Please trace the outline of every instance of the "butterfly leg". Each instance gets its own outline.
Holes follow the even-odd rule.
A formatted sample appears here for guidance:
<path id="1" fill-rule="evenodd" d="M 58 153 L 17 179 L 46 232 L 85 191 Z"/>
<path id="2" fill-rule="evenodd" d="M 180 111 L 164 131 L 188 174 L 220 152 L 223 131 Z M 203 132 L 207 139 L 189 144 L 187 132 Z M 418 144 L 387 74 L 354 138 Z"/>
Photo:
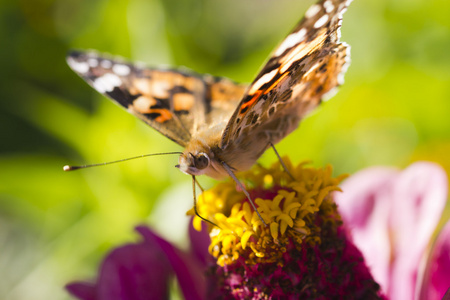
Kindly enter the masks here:
<path id="1" fill-rule="evenodd" d="M 197 216 L 204 221 L 211 224 L 212 225 L 217 227 L 220 228 L 218 225 L 207 219 L 201 216 L 198 212 L 197 208 L 196 191 L 195 184 L 198 183 L 194 175 L 192 175 L 192 179 L 193 195 L 194 205 L 194 209 L 196 216 Z M 203 190 L 202 187 L 201 189 Z"/>
<path id="2" fill-rule="evenodd" d="M 272 142 L 269 142 L 269 144 L 273 149 L 281 164 L 286 173 L 290 176 L 292 180 L 296 180 L 295 179 L 293 176 L 288 170 L 285 164 L 277 151 Z"/>
<path id="3" fill-rule="evenodd" d="M 236 183 L 239 188 L 243 191 L 253 208 L 264 225 L 267 226 L 267 224 L 262 217 L 255 205 L 248 192 L 245 188 L 243 184 L 239 181 L 231 169 L 226 163 L 222 161 L 221 163 L 224 168 L 230 176 Z"/>

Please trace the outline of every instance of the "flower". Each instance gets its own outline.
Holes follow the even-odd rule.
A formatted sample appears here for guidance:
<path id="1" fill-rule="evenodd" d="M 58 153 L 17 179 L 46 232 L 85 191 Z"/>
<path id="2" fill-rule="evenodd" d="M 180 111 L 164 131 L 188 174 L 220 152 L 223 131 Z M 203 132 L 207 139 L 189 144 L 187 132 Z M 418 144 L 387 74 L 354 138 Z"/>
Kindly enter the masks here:
<path id="1" fill-rule="evenodd" d="M 347 227 L 351 230 L 355 243 L 362 252 L 375 279 L 389 299 L 441 299 L 450 286 L 450 222 L 447 223 L 439 235 L 427 259 L 427 248 L 440 218 L 447 199 L 447 188 L 448 184 L 445 172 L 437 165 L 425 162 L 416 162 L 403 171 L 387 168 L 375 167 L 364 170 L 354 175 L 342 184 L 343 193 L 336 194 L 335 199 L 339 206 L 339 210 Z"/>
<path id="2" fill-rule="evenodd" d="M 193 224 L 199 232 L 191 228 L 190 235 L 193 248 L 190 253 L 182 252 L 143 226 L 136 227 L 144 241 L 123 246 L 112 251 L 103 262 L 98 279 L 93 283 L 76 282 L 68 285 L 67 290 L 82 300 L 125 299 L 165 299 L 168 295 L 168 281 L 175 274 L 185 299 L 318 299 L 341 298 L 378 299 L 450 299 L 450 293 L 444 294 L 450 283 L 447 274 L 450 267 L 450 222 L 443 227 L 426 261 L 425 252 L 446 200 L 447 184 L 445 174 L 438 166 L 428 163 L 415 163 L 402 172 L 386 168 L 373 168 L 357 173 L 342 184 L 343 194 L 338 186 L 345 176 L 332 177 L 331 167 L 317 169 L 303 165 L 294 166 L 284 158 L 295 180 L 291 178 L 278 163 L 269 168 L 258 166 L 242 175 L 248 190 L 267 226 L 259 218 L 231 180 L 219 184 L 199 197 L 197 207 L 200 214 L 219 226 L 206 225 L 195 216 Z"/>
<path id="3" fill-rule="evenodd" d="M 257 165 L 252 170 L 242 174 L 250 194 L 267 226 L 259 218 L 242 193 L 236 190 L 234 182 L 230 180 L 221 183 L 202 194 L 198 201 L 198 213 L 215 223 L 217 227 L 210 226 L 211 244 L 208 251 L 217 259 L 217 263 L 208 267 L 208 299 L 327 299 L 339 297 L 382 298 L 378 284 L 373 280 L 361 254 L 348 237 L 333 199 L 332 192 L 339 190 L 338 184 L 346 176 L 332 177 L 332 167 L 317 169 L 303 165 L 293 166 L 288 159 L 283 158 L 295 180 L 277 163 L 268 169 Z M 199 228 L 201 219 L 197 216 L 194 220 L 194 227 Z"/>

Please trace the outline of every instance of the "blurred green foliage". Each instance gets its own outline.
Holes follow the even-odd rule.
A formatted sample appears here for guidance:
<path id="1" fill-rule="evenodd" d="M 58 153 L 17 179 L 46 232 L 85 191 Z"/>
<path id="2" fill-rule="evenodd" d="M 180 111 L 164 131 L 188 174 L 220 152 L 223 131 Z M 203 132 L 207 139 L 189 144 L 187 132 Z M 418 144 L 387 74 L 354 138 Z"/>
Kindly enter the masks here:
<path id="1" fill-rule="evenodd" d="M 191 206 L 190 178 L 174 169 L 178 157 L 148 158 L 121 164 L 69 173 L 62 173 L 62 165 L 101 162 L 154 152 L 176 151 L 180 148 L 95 92 L 67 67 L 64 57 L 70 48 L 95 49 L 155 65 L 185 66 L 200 72 L 229 77 L 237 81 L 249 82 L 272 50 L 298 21 L 312 1 L 226 0 L 164 0 L 94 1 L 63 0 L 0 1 L 0 68 L 2 75 L 0 82 L 0 266 L 0 299 L 69 299 L 62 286 L 72 279 L 93 277 L 102 256 L 110 247 L 136 239 L 132 229 L 137 223 L 149 223 L 170 239 L 184 246 L 187 220 L 183 213 Z M 413 161 L 423 159 L 435 161 L 450 171 L 450 24 L 448 0 L 354 0 L 344 18 L 342 39 L 352 46 L 352 63 L 339 93 L 303 122 L 299 129 L 279 144 L 278 151 L 295 161 L 312 160 L 315 165 L 333 164 L 336 173 L 354 172 L 370 165 L 386 165 L 402 167 Z M 265 165 L 276 159 L 270 151 L 261 160 Z M 207 185 L 212 183 L 206 179 L 201 179 Z"/>

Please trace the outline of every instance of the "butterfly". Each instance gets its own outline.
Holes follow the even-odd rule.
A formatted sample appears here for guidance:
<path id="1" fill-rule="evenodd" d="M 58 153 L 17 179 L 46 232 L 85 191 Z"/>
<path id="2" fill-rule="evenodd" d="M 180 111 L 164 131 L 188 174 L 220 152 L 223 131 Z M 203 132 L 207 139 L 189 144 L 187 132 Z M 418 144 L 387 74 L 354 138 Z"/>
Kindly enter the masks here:
<path id="1" fill-rule="evenodd" d="M 299 123 L 309 112 L 320 104 L 323 98 L 343 82 L 343 76 L 349 64 L 349 46 L 340 41 L 340 29 L 343 15 L 349 4 L 350 0 L 322 0 L 309 8 L 300 22 L 275 50 L 265 65 L 250 85 L 238 84 L 228 79 L 209 75 L 201 75 L 188 70 L 150 68 L 140 64 L 129 63 L 119 58 L 104 56 L 92 51 L 72 51 L 67 58 L 68 65 L 97 91 L 107 96 L 155 129 L 184 148 L 180 155 L 178 168 L 183 172 L 192 176 L 205 175 L 218 179 L 228 176 L 233 177 L 239 185 L 234 173 L 249 169 L 268 148 L 276 144 L 298 127 Z"/>

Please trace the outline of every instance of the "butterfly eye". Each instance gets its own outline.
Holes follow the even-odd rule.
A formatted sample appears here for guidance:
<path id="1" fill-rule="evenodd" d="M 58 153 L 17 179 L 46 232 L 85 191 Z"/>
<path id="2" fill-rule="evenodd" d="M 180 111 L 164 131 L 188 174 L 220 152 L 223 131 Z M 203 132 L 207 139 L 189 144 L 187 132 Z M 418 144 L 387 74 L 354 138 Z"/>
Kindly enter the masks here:
<path id="1" fill-rule="evenodd" d="M 200 169 L 204 169 L 204 168 L 208 167 L 210 161 L 208 156 L 202 152 L 195 157 L 195 167 L 200 170 Z"/>

